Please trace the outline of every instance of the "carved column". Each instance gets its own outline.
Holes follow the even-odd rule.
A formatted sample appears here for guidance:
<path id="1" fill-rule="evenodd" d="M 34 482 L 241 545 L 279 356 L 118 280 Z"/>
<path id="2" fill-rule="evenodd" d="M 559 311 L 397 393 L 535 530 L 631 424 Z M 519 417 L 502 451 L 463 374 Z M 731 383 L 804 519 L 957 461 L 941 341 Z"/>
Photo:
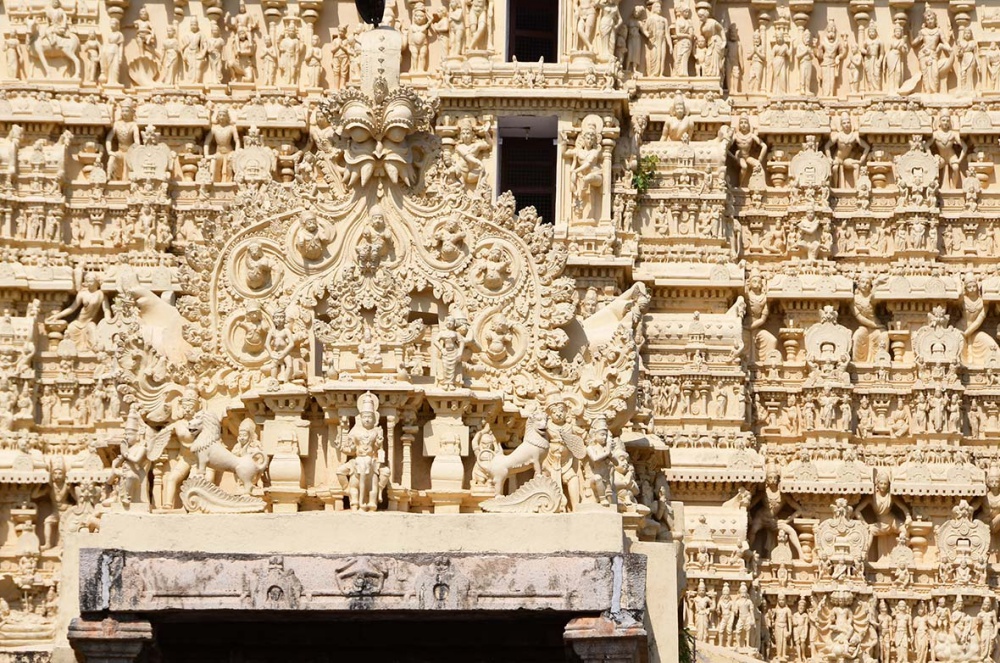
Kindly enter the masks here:
<path id="1" fill-rule="evenodd" d="M 151 624 L 147 621 L 108 617 L 101 621 L 76 618 L 72 620 L 68 633 L 68 638 L 73 648 L 85 663 L 132 663 L 138 659 L 146 643 L 152 641 L 153 633 Z"/>
<path id="2" fill-rule="evenodd" d="M 647 635 L 640 622 L 629 625 L 619 625 L 614 621 L 605 617 L 584 617 L 571 620 L 564 631 L 564 640 L 584 663 L 636 663 L 642 660 L 642 651 L 646 646 Z"/>
<path id="3" fill-rule="evenodd" d="M 282 385 L 281 390 L 264 394 L 260 398 L 274 417 L 264 422 L 262 441 L 265 453 L 270 457 L 269 472 L 271 484 L 266 490 L 275 513 L 292 513 L 297 511 L 299 503 L 305 494 L 301 459 L 309 453 L 309 423 L 301 417 L 309 402 L 309 396 L 305 389 L 296 385 Z"/>

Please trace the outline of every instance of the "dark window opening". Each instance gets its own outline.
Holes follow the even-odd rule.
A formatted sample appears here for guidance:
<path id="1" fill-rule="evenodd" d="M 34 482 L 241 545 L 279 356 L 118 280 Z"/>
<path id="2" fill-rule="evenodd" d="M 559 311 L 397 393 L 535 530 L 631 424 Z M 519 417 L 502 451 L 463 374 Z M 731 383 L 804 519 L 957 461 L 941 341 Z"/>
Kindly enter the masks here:
<path id="1" fill-rule="evenodd" d="M 578 659 L 568 656 L 562 635 L 566 624 L 572 616 L 555 613 L 525 611 L 520 613 L 476 619 L 461 615 L 442 616 L 421 614 L 405 618 L 379 618 L 370 614 L 325 616 L 295 613 L 267 618 L 261 621 L 219 621 L 211 619 L 156 620 L 153 660 L 163 663 L 337 663 L 344 661 L 362 661 L 394 663 L 561 663 Z"/>
<path id="2" fill-rule="evenodd" d="M 541 58 L 550 63 L 557 62 L 557 40 L 559 13 L 559 3 L 554 0 L 509 0 L 509 19 L 508 61 L 512 61 L 515 56 L 519 62 L 537 62 Z"/>
<path id="3" fill-rule="evenodd" d="M 557 149 L 553 138 L 532 138 L 507 138 L 503 140 L 500 150 L 500 192 L 511 191 L 515 197 L 518 210 L 531 206 L 535 207 L 536 211 L 545 223 L 553 223 L 555 218 Z"/>

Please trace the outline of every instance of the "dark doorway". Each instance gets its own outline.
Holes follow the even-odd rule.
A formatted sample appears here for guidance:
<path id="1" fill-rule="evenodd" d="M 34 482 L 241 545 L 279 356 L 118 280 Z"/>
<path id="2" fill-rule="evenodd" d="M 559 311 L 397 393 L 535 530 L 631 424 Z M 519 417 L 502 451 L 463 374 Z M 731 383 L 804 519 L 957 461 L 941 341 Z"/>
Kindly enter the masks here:
<path id="1" fill-rule="evenodd" d="M 536 62 L 543 57 L 545 62 L 552 63 L 557 61 L 557 37 L 559 10 L 559 3 L 554 0 L 509 0 L 508 29 L 508 62 L 516 57 L 519 62 Z"/>
<path id="2" fill-rule="evenodd" d="M 501 617 L 495 619 L 441 618 L 422 618 L 358 619 L 356 614 L 340 617 L 304 618 L 299 613 L 294 620 L 220 621 L 190 617 L 154 621 L 156 649 L 150 663 L 330 663 L 366 661 L 372 663 L 563 663 L 569 659 L 561 637 L 570 616 L 554 614 L 524 614 L 515 618 Z"/>
<path id="3" fill-rule="evenodd" d="M 556 200 L 557 150 L 555 138 L 555 125 L 554 118 L 526 118 L 502 118 L 500 129 L 501 141 L 499 153 L 500 171 L 499 192 L 511 191 L 515 197 L 518 210 L 533 205 L 544 223 L 554 223 Z"/>

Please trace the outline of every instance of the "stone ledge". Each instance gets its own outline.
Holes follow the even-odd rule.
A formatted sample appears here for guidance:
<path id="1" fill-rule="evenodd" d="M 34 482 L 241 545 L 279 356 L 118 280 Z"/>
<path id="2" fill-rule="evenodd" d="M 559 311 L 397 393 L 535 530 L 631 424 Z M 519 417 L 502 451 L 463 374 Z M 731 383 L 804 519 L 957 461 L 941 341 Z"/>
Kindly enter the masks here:
<path id="1" fill-rule="evenodd" d="M 644 609 L 646 557 L 632 554 L 614 555 L 557 554 L 553 555 L 439 554 L 369 555 L 284 555 L 210 554 L 187 552 L 132 552 L 104 549 L 80 550 L 80 612 L 151 613 L 173 610 L 212 611 L 464 611 L 554 610 L 575 613 L 640 612 Z"/>
<path id="2" fill-rule="evenodd" d="M 108 513 L 102 518 L 100 534 L 81 539 L 81 547 L 99 547 L 138 551 L 198 551 L 208 553 L 297 554 L 304 553 L 337 554 L 375 554 L 471 552 L 525 554 L 578 553 L 622 553 L 624 549 L 622 517 L 611 510 L 563 514 L 413 514 L 397 512 L 362 513 L 318 511 L 299 513 L 290 518 L 282 514 L 240 514 L 236 515 Z"/>

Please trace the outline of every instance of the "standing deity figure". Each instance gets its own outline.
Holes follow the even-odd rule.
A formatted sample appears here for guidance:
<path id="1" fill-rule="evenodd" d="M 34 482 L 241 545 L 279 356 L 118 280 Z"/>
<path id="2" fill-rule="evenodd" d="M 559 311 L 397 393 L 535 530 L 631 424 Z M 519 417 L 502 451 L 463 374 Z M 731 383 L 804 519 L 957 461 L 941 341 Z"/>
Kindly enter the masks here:
<path id="1" fill-rule="evenodd" d="M 278 43 L 277 84 L 290 86 L 297 85 L 300 73 L 299 68 L 301 63 L 304 46 L 293 23 L 288 22 L 285 27 L 284 32 Z"/>
<path id="2" fill-rule="evenodd" d="M 787 604 L 785 594 L 780 594 L 777 601 L 777 605 L 771 610 L 769 622 L 772 643 L 777 660 L 784 661 L 788 659 L 789 645 L 793 638 L 792 634 L 793 624 L 793 614 L 791 609 Z"/>
<path id="3" fill-rule="evenodd" d="M 429 27 L 429 20 L 422 3 L 418 3 L 414 8 L 408 43 L 412 59 L 412 68 L 417 71 L 426 71 L 428 66 L 427 25 Z M 339 26 L 331 41 L 330 47 L 333 75 L 333 89 L 343 89 L 347 84 L 349 79 L 351 52 L 347 26 Z M 418 29 L 419 36 L 414 34 L 414 25 L 424 26 Z"/>
<path id="4" fill-rule="evenodd" d="M 952 47 L 948 44 L 944 35 L 938 24 L 937 16 L 932 10 L 925 10 L 922 27 L 911 43 L 913 47 L 918 49 L 917 53 L 921 74 L 921 83 L 923 92 L 933 94 L 940 92 L 942 79 L 945 79 L 955 56 Z"/>
<path id="5" fill-rule="evenodd" d="M 600 199 L 604 183 L 602 152 L 599 135 L 594 127 L 586 122 L 571 148 L 565 152 L 571 160 L 570 177 L 572 187 L 574 218 L 581 220 L 594 220 L 595 214 L 600 214 Z"/>
<path id="6" fill-rule="evenodd" d="M 610 63 L 615 59 L 617 38 L 619 31 L 623 26 L 624 22 L 619 9 L 619 0 L 597 0 L 597 21 L 593 49 L 598 62 Z"/>
<path id="7" fill-rule="evenodd" d="M 487 0 L 471 0 L 465 14 L 465 47 L 467 51 L 485 51 L 490 50 L 490 39 L 492 35 L 491 25 L 492 21 L 492 3 Z"/>
<path id="8" fill-rule="evenodd" d="M 379 423 L 379 400 L 373 393 L 367 392 L 358 397 L 357 404 L 358 413 L 354 425 L 345 435 L 340 450 L 350 459 L 337 469 L 337 474 L 346 485 L 351 510 L 375 511 L 383 491 L 389 480 L 388 468 L 385 464 L 386 455 L 385 446 L 385 434 Z"/>
<path id="9" fill-rule="evenodd" d="M 124 52 L 124 36 L 120 28 L 120 24 L 118 18 L 111 18 L 109 26 L 109 31 L 105 38 L 101 49 L 100 60 L 101 69 L 100 82 L 107 85 L 120 85 L 122 64 Z"/>
<path id="10" fill-rule="evenodd" d="M 646 34 L 648 42 L 648 46 L 645 54 L 646 58 L 646 74 L 651 77 L 660 77 L 666 75 L 666 63 L 670 55 L 671 47 L 668 21 L 662 14 L 662 4 L 660 0 L 653 0 L 649 6 L 646 21 Z"/>
<path id="11" fill-rule="evenodd" d="M 319 35 L 313 35 L 310 44 L 305 53 L 304 64 L 303 86 L 306 88 L 319 88 L 320 82 L 322 71 L 322 63 L 323 53 L 321 48 Z"/>
<path id="12" fill-rule="evenodd" d="M 675 13 L 675 20 L 672 29 L 673 75 L 680 77 L 690 76 L 690 62 L 694 44 L 695 32 L 690 8 L 685 6 L 680 9 L 679 13 Z"/>
<path id="13" fill-rule="evenodd" d="M 733 23 L 729 25 L 726 35 L 725 66 L 726 87 L 729 94 L 738 94 L 742 92 L 742 81 L 744 56 L 743 49 L 740 43 L 737 24 Z"/>
<path id="14" fill-rule="evenodd" d="M 181 54 L 184 71 L 183 79 L 185 83 L 201 83 L 204 72 L 204 67 L 207 51 L 204 35 L 200 32 L 200 28 L 197 18 L 191 18 L 188 34 L 183 39 L 181 45 Z"/>
<path id="15" fill-rule="evenodd" d="M 708 77 L 719 80 L 720 84 L 725 65 L 727 42 L 725 30 L 719 21 L 712 17 L 708 8 L 702 6 L 697 9 L 697 14 L 700 24 L 700 34 L 704 39 L 707 47 L 706 56 L 703 62 L 702 76 Z"/>
<path id="16" fill-rule="evenodd" d="M 301 380 L 304 375 L 299 359 L 295 356 L 298 344 L 292 330 L 286 326 L 286 318 L 284 310 L 277 310 L 272 316 L 272 325 L 267 334 L 265 341 L 265 348 L 269 357 L 268 368 L 271 377 L 280 384 L 295 382 Z"/>
<path id="17" fill-rule="evenodd" d="M 996 41 L 992 41 L 986 52 L 984 60 L 985 79 L 985 83 L 983 91 L 1000 92 L 1000 44 Z"/>
<path id="18" fill-rule="evenodd" d="M 126 165 L 126 155 L 131 146 L 141 144 L 141 138 L 139 126 L 135 119 L 135 111 L 134 102 L 129 98 L 125 98 L 119 108 L 119 116 L 108 133 L 105 142 L 105 146 L 108 157 L 107 175 L 110 180 L 126 180 L 128 176 Z"/>
<path id="19" fill-rule="evenodd" d="M 713 598 L 708 595 L 704 578 L 699 583 L 696 595 L 691 600 L 692 612 L 694 617 L 695 637 L 698 641 L 708 641 L 711 618 L 712 613 L 715 607 L 715 602 Z"/>
<path id="20" fill-rule="evenodd" d="M 958 82 L 958 89 L 963 92 L 974 92 L 977 84 L 980 57 L 979 46 L 973 35 L 971 28 L 965 27 L 960 30 L 955 46 L 955 61 L 954 66 Z"/>
<path id="21" fill-rule="evenodd" d="M 910 49 L 910 44 L 902 25 L 896 24 L 893 29 L 893 34 L 886 51 L 884 71 L 886 92 L 892 94 L 898 92 L 902 85 L 905 77 L 907 60 Z"/>
<path id="22" fill-rule="evenodd" d="M 749 60 L 747 83 L 747 91 L 752 93 L 761 91 L 765 84 L 767 61 L 767 50 L 760 32 L 754 32 L 752 40 L 752 47 Z"/>
<path id="23" fill-rule="evenodd" d="M 489 131 L 489 125 L 477 132 L 476 121 L 470 117 L 463 117 L 458 122 L 458 135 L 452 157 L 452 164 L 447 173 L 462 186 L 474 189 L 485 173 L 485 165 L 481 157 L 491 152 L 491 144 L 481 136 Z"/>
<path id="24" fill-rule="evenodd" d="M 821 94 L 825 97 L 835 96 L 837 80 L 840 75 L 841 65 L 848 53 L 846 44 L 839 38 L 836 26 L 832 18 L 828 23 L 824 34 L 817 47 L 820 60 L 821 84 Z"/>
<path id="25" fill-rule="evenodd" d="M 465 351 L 467 340 L 459 331 L 459 324 L 456 316 L 448 315 L 434 338 L 434 344 L 440 364 L 439 377 L 440 386 L 448 392 L 463 386 L 464 381 L 462 357 Z"/>
<path id="26" fill-rule="evenodd" d="M 594 41 L 597 19 L 597 5 L 596 0 L 576 0 L 575 4 L 576 12 L 575 37 L 576 49 L 580 51 L 592 51 L 594 46 Z"/>
<path id="27" fill-rule="evenodd" d="M 166 26 L 166 38 L 163 42 L 162 47 L 162 53 L 159 70 L 157 77 L 157 81 L 166 85 L 171 86 L 175 85 L 181 76 L 182 63 L 181 48 L 180 43 L 176 35 L 176 28 L 173 24 Z"/>
<path id="28" fill-rule="evenodd" d="M 144 55 L 148 57 L 155 57 L 156 51 L 156 37 L 153 29 L 153 25 L 146 7 L 140 7 L 138 17 L 132 25 L 136 33 L 136 40 Z"/>
<path id="29" fill-rule="evenodd" d="M 862 39 L 859 46 L 862 59 L 864 90 L 871 92 L 881 92 L 882 90 L 885 61 L 884 47 L 879 37 L 876 23 L 871 21 L 867 30 L 861 33 Z"/>
<path id="30" fill-rule="evenodd" d="M 646 72 L 642 67 L 644 51 L 643 46 L 648 37 L 646 26 L 646 8 L 640 4 L 634 7 L 632 13 L 626 23 L 626 56 L 625 67 L 632 77 Z"/>
<path id="31" fill-rule="evenodd" d="M 232 174 L 231 159 L 234 152 L 241 147 L 240 137 L 237 127 L 231 123 L 228 110 L 221 108 L 217 112 L 213 123 L 204 140 L 203 151 L 204 158 L 212 158 L 212 179 L 216 182 L 228 182 L 232 180 Z M 214 143 L 215 153 L 210 155 L 211 148 Z"/>
<path id="32" fill-rule="evenodd" d="M 223 83 L 224 79 L 224 51 L 226 44 L 225 40 L 221 35 L 220 26 L 215 22 L 211 22 L 209 36 L 205 41 L 205 59 L 207 64 L 206 71 L 205 82 L 214 85 L 219 85 Z"/>
<path id="33" fill-rule="evenodd" d="M 770 60 L 772 91 L 775 95 L 784 95 L 788 93 L 789 70 L 792 53 L 792 49 L 787 40 L 784 32 L 778 31 L 771 46 Z"/>
<path id="34" fill-rule="evenodd" d="M 813 82 L 815 75 L 817 47 L 815 38 L 808 29 L 804 29 L 799 43 L 795 46 L 794 54 L 799 73 L 799 94 L 808 96 L 813 94 Z"/>
<path id="35" fill-rule="evenodd" d="M 543 461 L 543 471 L 558 484 L 562 486 L 571 511 L 575 511 L 580 503 L 582 494 L 582 479 L 581 462 L 587 454 L 586 445 L 583 439 L 583 431 L 575 424 L 566 400 L 558 394 L 545 410 L 548 415 L 547 429 L 549 440 L 549 450 Z"/>
<path id="36" fill-rule="evenodd" d="M 262 42 L 260 64 L 261 81 L 264 86 L 271 86 L 275 85 L 277 72 L 278 58 L 278 51 L 270 37 L 266 34 L 262 36 Z"/>
<path id="37" fill-rule="evenodd" d="M 859 277 L 850 309 L 859 323 L 858 329 L 854 333 L 852 339 L 852 351 L 853 361 L 865 363 L 873 362 L 878 354 L 882 351 L 888 350 L 888 336 L 885 327 L 879 320 L 876 313 L 872 295 L 875 282 L 871 274 L 865 272 Z"/>

